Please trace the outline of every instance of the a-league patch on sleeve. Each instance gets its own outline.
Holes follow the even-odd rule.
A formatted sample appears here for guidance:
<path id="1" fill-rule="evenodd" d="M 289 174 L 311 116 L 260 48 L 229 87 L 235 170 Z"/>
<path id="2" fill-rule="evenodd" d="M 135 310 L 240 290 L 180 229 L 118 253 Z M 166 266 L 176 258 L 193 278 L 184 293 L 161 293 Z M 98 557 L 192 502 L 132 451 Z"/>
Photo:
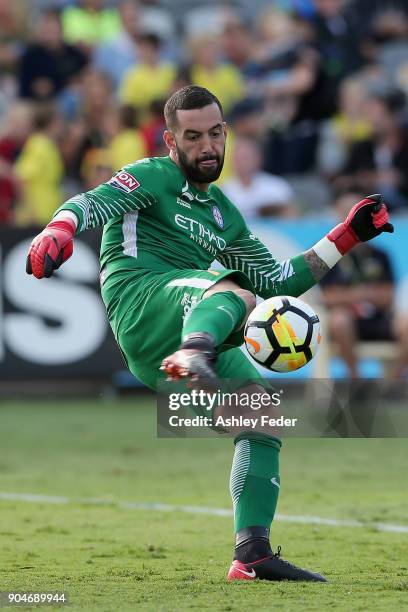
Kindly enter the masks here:
<path id="1" fill-rule="evenodd" d="M 107 183 L 116 189 L 124 193 L 130 193 L 137 189 L 140 185 L 136 178 L 129 173 L 124 171 L 120 171 L 114 175 Z"/>

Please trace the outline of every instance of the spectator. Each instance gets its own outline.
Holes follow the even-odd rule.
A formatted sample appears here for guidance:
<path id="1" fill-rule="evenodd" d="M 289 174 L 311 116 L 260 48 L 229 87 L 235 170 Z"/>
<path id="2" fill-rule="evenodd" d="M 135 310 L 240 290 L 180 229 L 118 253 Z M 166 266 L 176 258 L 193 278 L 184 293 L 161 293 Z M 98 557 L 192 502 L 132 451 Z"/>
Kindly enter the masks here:
<path id="1" fill-rule="evenodd" d="M 121 22 L 121 28 L 115 38 L 96 47 L 93 54 L 93 64 L 97 70 L 104 72 L 110 77 L 115 90 L 118 88 L 126 72 L 138 62 L 138 39 L 140 32 L 141 9 L 138 1 L 125 0 L 119 3 L 118 10 Z"/>
<path id="2" fill-rule="evenodd" d="M 341 82 L 339 93 L 339 112 L 331 119 L 321 125 L 318 160 L 318 166 L 321 172 L 329 177 L 338 174 L 344 166 L 351 147 L 356 143 L 367 140 L 371 135 L 371 126 L 365 115 L 365 104 L 367 97 L 367 93 L 361 79 L 350 77 Z"/>
<path id="3" fill-rule="evenodd" d="M 83 52 L 74 46 L 63 42 L 60 19 L 58 13 L 54 11 L 46 11 L 41 17 L 36 30 L 36 40 L 28 46 L 21 58 L 19 74 L 19 81 L 20 97 L 38 100 L 49 100 L 56 96 L 63 88 L 67 86 L 74 77 L 78 75 L 87 63 L 87 59 Z"/>
<path id="4" fill-rule="evenodd" d="M 290 116 L 295 110 L 289 99 L 279 100 L 279 112 L 274 113 L 273 107 L 268 108 L 271 116 L 279 117 L 281 124 L 271 126 L 267 131 L 265 137 L 264 160 L 264 168 L 267 172 L 281 176 L 296 175 L 310 173 L 315 170 L 318 139 L 318 124 L 310 119 L 296 122 Z M 282 111 L 285 106 L 287 117 L 283 115 Z"/>
<path id="5" fill-rule="evenodd" d="M 272 174 L 283 175 L 304 173 L 312 170 L 314 166 L 316 148 L 318 140 L 318 128 L 316 120 L 320 117 L 317 102 L 320 84 L 318 55 L 304 40 L 305 32 L 291 16 L 272 8 L 265 11 L 259 17 L 256 36 L 258 41 L 254 49 L 252 72 L 249 88 L 262 96 L 265 102 L 265 116 L 266 120 L 264 168 Z"/>
<path id="6" fill-rule="evenodd" d="M 346 3 L 344 11 L 348 21 L 352 23 L 356 39 L 361 41 L 372 29 L 373 23 L 384 13 L 395 12 L 395 11 L 408 17 L 408 5 L 406 0 L 355 0 Z"/>
<path id="7" fill-rule="evenodd" d="M 405 13 L 401 10 L 391 9 L 380 12 L 373 20 L 372 26 L 365 41 L 364 47 L 366 55 L 371 61 L 379 64 L 391 87 L 404 86 L 404 71 L 408 70 L 408 13 Z"/>
<path id="8" fill-rule="evenodd" d="M 363 243 L 354 249 L 337 264 L 321 282 L 324 303 L 328 310 L 329 331 L 332 339 L 338 347 L 339 353 L 347 366 L 351 377 L 356 379 L 359 375 L 355 348 L 357 340 L 372 341 L 394 340 L 397 342 L 396 359 L 393 375 L 395 377 L 401 376 L 408 363 L 408 315 L 400 315 L 397 319 L 393 312 L 394 292 L 394 277 L 391 262 L 386 253 L 370 243 Z M 363 197 L 362 193 L 349 191 L 338 197 L 335 204 L 336 213 L 339 218 L 348 213 L 355 200 Z M 398 336 L 394 333 L 397 327 L 399 331 Z"/>
<path id="9" fill-rule="evenodd" d="M 19 182 L 13 166 L 32 128 L 32 116 L 31 107 L 25 103 L 18 102 L 10 107 L 3 125 L 3 130 L 0 136 L 0 224 L 12 223 L 14 220 L 14 208 L 18 197 L 19 189 Z"/>
<path id="10" fill-rule="evenodd" d="M 319 85 L 319 60 L 318 55 L 305 41 L 305 32 L 294 18 L 273 8 L 263 12 L 260 16 L 256 34 L 258 42 L 254 47 L 252 66 L 250 72 L 251 78 L 250 83 L 251 91 L 257 91 L 265 97 L 273 107 L 273 112 L 287 114 L 286 108 L 287 104 L 292 108 L 291 115 L 294 121 L 320 118 L 316 113 L 316 89 Z"/>
<path id="11" fill-rule="evenodd" d="M 181 88 L 192 84 L 191 66 L 184 64 L 178 66 L 176 75 L 171 88 L 170 92 L 173 93 Z"/>
<path id="12" fill-rule="evenodd" d="M 103 0 L 79 0 L 79 6 L 69 6 L 64 9 L 62 13 L 62 19 L 64 38 L 65 41 L 72 44 L 81 44 L 83 48 L 89 51 L 97 44 L 114 39 L 119 33 L 121 29 L 121 24 L 118 12 L 115 8 L 104 8 L 104 4 Z"/>
<path id="13" fill-rule="evenodd" d="M 145 33 L 139 37 L 139 64 L 126 73 L 120 88 L 120 98 L 122 103 L 128 105 L 133 105 L 141 111 L 142 119 L 144 119 L 149 105 L 152 101 L 166 96 L 170 90 L 176 75 L 175 67 L 172 63 L 160 61 L 161 42 L 158 36 L 152 33 Z"/>
<path id="14" fill-rule="evenodd" d="M 86 120 L 89 129 L 103 130 L 104 119 L 107 114 L 115 108 L 116 104 L 113 92 L 112 84 L 108 76 L 102 72 L 92 69 L 88 69 L 83 75 L 81 82 L 81 114 Z"/>
<path id="15" fill-rule="evenodd" d="M 274 176 L 262 171 L 262 155 L 260 145 L 253 139 L 240 137 L 235 140 L 233 152 L 233 166 L 235 174 L 222 184 L 222 191 L 231 199 L 241 212 L 245 219 L 270 216 L 279 217 L 293 216 L 295 209 L 293 204 L 294 194 L 288 182 L 280 177 Z"/>
<path id="16" fill-rule="evenodd" d="M 233 132 L 237 137 L 239 136 L 251 138 L 252 137 L 260 141 L 265 134 L 266 121 L 263 102 L 260 99 L 247 97 L 239 101 L 231 110 L 228 116 L 228 123 Z"/>
<path id="17" fill-rule="evenodd" d="M 343 176 L 337 179 L 337 185 L 344 186 L 357 183 L 364 192 L 381 192 L 392 210 L 407 210 L 408 202 L 408 134 L 406 128 L 401 123 L 401 113 L 406 103 L 405 95 L 398 91 L 371 94 L 365 104 L 365 114 L 371 126 L 372 135 L 369 139 L 355 143 L 352 147 L 344 169 Z"/>
<path id="18" fill-rule="evenodd" d="M 250 64 L 251 58 L 253 41 L 250 30 L 242 20 L 235 16 L 229 15 L 224 22 L 220 40 L 221 46 L 221 51 L 223 56 L 227 62 L 239 69 L 243 76 L 246 76 Z"/>
<path id="19" fill-rule="evenodd" d="M 190 48 L 192 55 L 191 77 L 193 82 L 197 85 L 210 89 L 218 98 L 223 106 L 225 112 L 229 111 L 233 105 L 241 99 L 244 93 L 244 83 L 239 70 L 231 64 L 221 61 L 221 50 L 219 37 L 208 34 L 193 37 L 190 41 Z"/>
<path id="20" fill-rule="evenodd" d="M 84 189 L 88 191 L 109 180 L 114 172 L 111 155 L 109 150 L 102 148 L 92 148 L 94 149 L 89 149 L 84 157 L 81 169 L 81 175 L 83 182 Z"/>
<path id="21" fill-rule="evenodd" d="M 24 48 L 24 41 L 26 37 L 27 27 L 26 4 L 24 0 L 0 0 L 0 90 L 9 98 L 15 97 L 17 88 L 16 77 L 17 67 L 20 56 Z"/>
<path id="22" fill-rule="evenodd" d="M 145 144 L 147 157 L 165 155 L 167 155 L 167 149 L 165 146 L 163 139 L 163 134 L 166 127 L 164 119 L 164 111 L 165 99 L 161 99 L 159 100 L 153 100 L 149 106 L 147 118 L 141 129 Z"/>
<path id="23" fill-rule="evenodd" d="M 34 131 L 25 144 L 21 153 L 15 165 L 15 170 L 22 183 L 22 197 L 16 212 L 16 221 L 22 225 L 35 224 L 40 226 L 48 222 L 63 196 L 61 192 L 61 183 L 63 176 L 63 161 L 57 144 L 61 134 L 61 123 L 53 108 L 45 107 L 38 109 L 34 117 Z"/>
<path id="24" fill-rule="evenodd" d="M 232 157 L 234 146 L 235 138 L 240 136 L 255 139 L 262 144 L 265 137 L 265 119 L 262 104 L 259 100 L 251 98 L 245 98 L 237 103 L 231 110 L 227 117 L 228 123 L 228 132 L 226 142 L 224 165 L 222 173 L 219 182 L 222 183 L 234 174 Z"/>
<path id="25" fill-rule="evenodd" d="M 130 163 L 147 156 L 147 151 L 144 138 L 141 132 L 138 128 L 138 118 L 136 109 L 131 106 L 121 106 L 118 111 L 112 115 L 114 125 L 113 128 L 114 135 L 108 148 L 111 160 L 111 165 L 115 171 Z"/>
<path id="26" fill-rule="evenodd" d="M 81 168 L 84 157 L 88 149 L 99 148 L 107 148 L 111 132 L 110 124 L 111 124 L 110 116 L 116 112 L 116 107 L 111 82 L 105 74 L 90 68 L 83 73 L 79 86 L 78 114 L 74 120 L 70 121 L 66 127 L 66 132 L 61 146 L 69 181 L 72 182 L 72 191 L 81 183 Z"/>
<path id="27" fill-rule="evenodd" d="M 315 46 L 321 56 L 324 81 L 319 98 L 322 118 L 331 116 L 336 112 L 338 87 L 343 79 L 359 69 L 362 65 L 363 61 L 360 50 L 360 39 L 357 33 L 352 20 L 345 14 L 343 0 L 315 0 L 316 11 L 311 21 L 315 35 Z"/>

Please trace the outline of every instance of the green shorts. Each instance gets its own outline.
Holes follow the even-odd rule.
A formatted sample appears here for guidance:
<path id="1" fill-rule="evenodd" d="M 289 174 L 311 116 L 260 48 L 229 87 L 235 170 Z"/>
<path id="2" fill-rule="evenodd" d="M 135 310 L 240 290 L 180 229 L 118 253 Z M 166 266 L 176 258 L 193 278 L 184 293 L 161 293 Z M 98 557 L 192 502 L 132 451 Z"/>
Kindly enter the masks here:
<path id="1" fill-rule="evenodd" d="M 113 331 L 130 371 L 148 387 L 156 390 L 158 383 L 166 377 L 159 369 L 163 359 L 179 348 L 184 320 L 200 301 L 206 290 L 227 276 L 241 287 L 253 291 L 250 280 L 240 271 L 211 270 L 177 270 L 163 273 L 140 270 L 121 271 L 111 274 L 102 285 L 102 295 Z M 243 343 L 243 329 L 231 334 L 219 349 L 215 368 L 219 378 L 232 378 L 244 380 L 260 379 L 260 375 L 255 367 L 238 347 Z"/>

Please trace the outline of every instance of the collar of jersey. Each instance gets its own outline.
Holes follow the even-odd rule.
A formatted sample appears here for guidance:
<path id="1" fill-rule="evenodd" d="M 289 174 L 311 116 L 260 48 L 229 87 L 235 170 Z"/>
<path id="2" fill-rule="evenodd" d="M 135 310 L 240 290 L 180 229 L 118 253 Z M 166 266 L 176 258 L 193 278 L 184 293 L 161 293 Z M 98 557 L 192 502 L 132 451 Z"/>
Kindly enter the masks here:
<path id="1" fill-rule="evenodd" d="M 179 166 L 172 160 L 170 156 L 168 156 L 169 161 L 176 166 L 180 174 L 184 179 L 183 188 L 183 192 L 190 191 L 194 196 L 195 200 L 201 203 L 206 203 L 211 201 L 212 199 L 208 192 L 201 191 L 197 189 L 194 185 L 190 184 L 186 177 Z M 185 188 L 187 184 L 187 189 Z"/>

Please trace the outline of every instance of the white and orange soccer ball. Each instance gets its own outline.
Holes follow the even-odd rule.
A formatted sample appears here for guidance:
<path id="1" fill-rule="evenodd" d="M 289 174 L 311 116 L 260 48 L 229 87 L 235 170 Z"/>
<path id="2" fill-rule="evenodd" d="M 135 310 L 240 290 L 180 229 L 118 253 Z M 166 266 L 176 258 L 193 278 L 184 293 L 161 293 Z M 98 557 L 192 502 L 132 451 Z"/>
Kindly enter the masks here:
<path id="1" fill-rule="evenodd" d="M 257 363 L 270 370 L 284 373 L 296 370 L 307 364 L 315 355 L 321 339 L 319 318 L 312 308 L 300 299 L 289 296 L 281 296 L 268 299 L 258 305 L 252 312 L 247 321 L 245 329 L 245 343 L 249 354 Z"/>

